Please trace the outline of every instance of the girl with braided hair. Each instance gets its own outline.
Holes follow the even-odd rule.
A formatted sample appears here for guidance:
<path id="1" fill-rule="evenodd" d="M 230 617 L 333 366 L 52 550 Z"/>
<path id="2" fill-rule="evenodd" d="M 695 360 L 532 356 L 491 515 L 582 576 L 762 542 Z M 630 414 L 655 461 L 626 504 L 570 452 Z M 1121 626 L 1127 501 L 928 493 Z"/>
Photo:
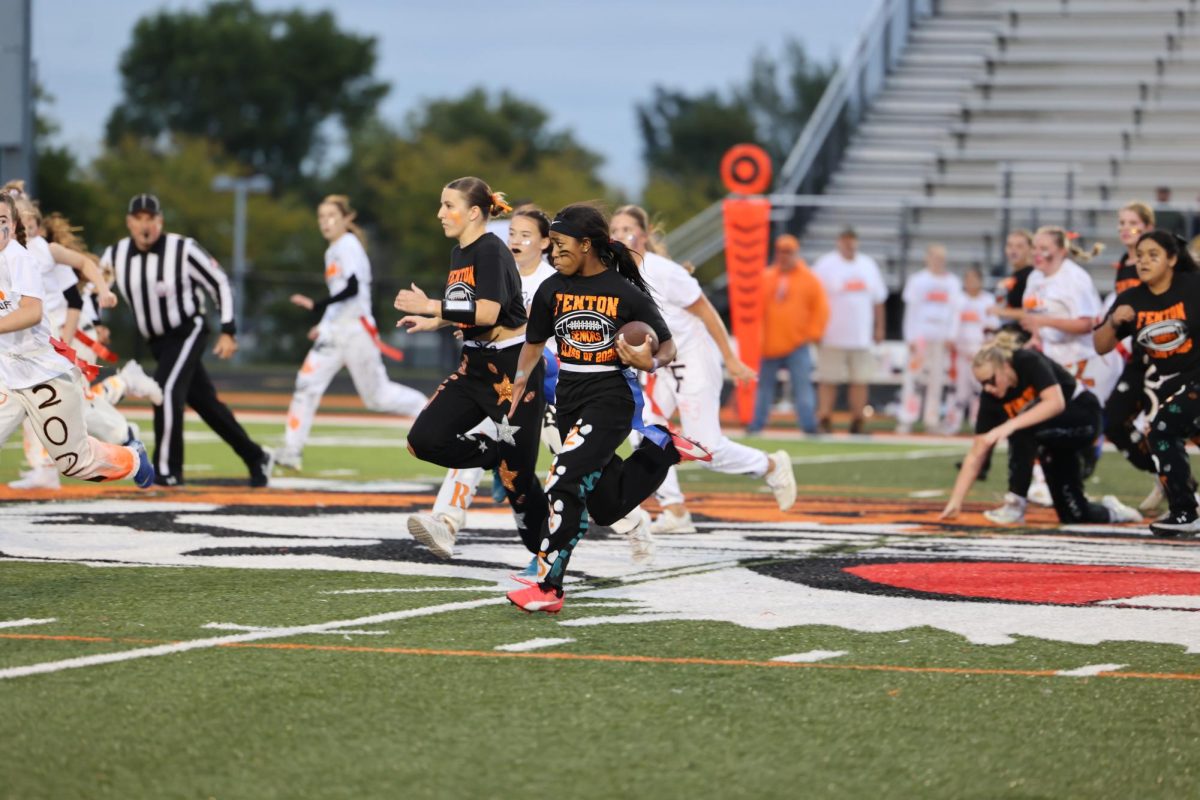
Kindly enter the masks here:
<path id="1" fill-rule="evenodd" d="M 974 444 L 963 461 L 950 498 L 941 515 L 944 520 L 956 517 L 968 492 L 992 448 L 1006 437 L 1009 443 L 1008 489 L 1003 506 L 983 513 L 990 522 L 1013 525 L 1023 523 L 1034 461 L 1041 461 L 1059 519 L 1065 523 L 1140 522 L 1141 514 L 1123 504 L 1114 496 L 1105 496 L 1100 503 L 1090 503 L 1084 494 L 1079 451 L 1091 447 L 1102 426 L 1099 399 L 1062 366 L 1034 348 L 1019 348 L 1017 336 L 1004 331 L 979 351 L 971 362 L 974 375 L 982 388 Z"/>
<path id="2" fill-rule="evenodd" d="M 549 508 L 539 536 L 538 556 L 548 567 L 540 581 L 521 579 L 524 588 L 508 593 L 508 599 L 524 611 L 558 612 L 563 606 L 563 583 L 569 559 L 587 530 L 587 518 L 633 538 L 651 540 L 648 514 L 628 523 L 624 518 L 661 485 L 670 467 L 685 457 L 705 461 L 712 456 L 693 442 L 660 426 L 645 426 L 642 421 L 642 391 L 635 371 L 651 372 L 673 360 L 677 348 L 630 249 L 609 238 L 609 222 L 598 209 L 585 203 L 562 208 L 551 225 L 552 259 L 558 274 L 544 281 L 533 298 L 525 344 L 519 357 L 510 416 L 516 414 L 526 386 L 539 380 L 535 372 L 546 340 L 556 338 L 561 373 L 557 387 L 557 420 L 563 446 L 554 459 L 544 487 Z M 634 320 L 648 324 L 655 334 L 635 347 L 617 333 Z M 644 438 L 628 460 L 616 455 L 616 450 L 635 428 Z"/>

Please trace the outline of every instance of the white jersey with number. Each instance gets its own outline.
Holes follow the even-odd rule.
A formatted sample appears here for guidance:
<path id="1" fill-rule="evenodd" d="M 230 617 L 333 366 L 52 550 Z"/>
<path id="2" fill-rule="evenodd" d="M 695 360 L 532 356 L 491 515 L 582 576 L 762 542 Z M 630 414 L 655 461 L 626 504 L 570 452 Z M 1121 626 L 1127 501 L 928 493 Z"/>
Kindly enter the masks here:
<path id="1" fill-rule="evenodd" d="M 347 232 L 327 248 L 324 258 L 326 283 L 331 297 L 344 290 L 352 277 L 357 277 L 358 289 L 357 295 L 327 306 L 321 321 L 322 326 L 349 324 L 359 325 L 359 319 L 363 317 L 372 318 L 371 307 L 371 268 L 365 248 L 354 234 Z"/>
<path id="2" fill-rule="evenodd" d="M 12 389 L 24 389 L 72 370 L 73 364 L 55 351 L 50 344 L 50 331 L 44 316 L 30 328 L 0 334 L 0 386 Z M 30 297 L 44 300 L 45 291 L 43 278 L 37 264 L 26 249 L 14 240 L 0 254 L 0 319 L 18 310 L 22 297 Z"/>
<path id="3" fill-rule="evenodd" d="M 910 344 L 920 341 L 950 341 L 953 337 L 956 325 L 956 312 L 960 302 L 961 282 L 957 276 L 947 272 L 937 274 L 925 268 L 908 277 L 903 290 L 904 311 L 903 328 L 903 339 Z"/>

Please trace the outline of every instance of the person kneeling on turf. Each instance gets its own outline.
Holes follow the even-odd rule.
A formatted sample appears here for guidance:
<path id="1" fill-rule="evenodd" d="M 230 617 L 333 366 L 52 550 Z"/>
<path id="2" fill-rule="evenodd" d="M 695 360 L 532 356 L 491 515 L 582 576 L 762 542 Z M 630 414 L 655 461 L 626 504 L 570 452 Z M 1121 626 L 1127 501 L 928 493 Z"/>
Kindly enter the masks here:
<path id="1" fill-rule="evenodd" d="M 1035 459 L 1042 463 L 1060 522 L 1069 523 L 1141 522 L 1141 514 L 1123 504 L 1114 496 L 1105 496 L 1100 504 L 1089 502 L 1084 494 L 1081 473 L 1080 450 L 1091 447 L 1102 425 L 1099 401 L 1063 367 L 1034 349 L 1018 349 L 1017 338 L 1005 331 L 977 352 L 971 365 L 982 390 L 974 442 L 961 467 L 950 498 L 940 517 L 947 520 L 956 517 L 968 492 L 991 449 L 1004 438 L 1009 439 L 1009 490 L 1001 507 L 983 513 L 989 521 L 999 524 L 1019 524 L 1024 521 L 1026 502 Z"/>

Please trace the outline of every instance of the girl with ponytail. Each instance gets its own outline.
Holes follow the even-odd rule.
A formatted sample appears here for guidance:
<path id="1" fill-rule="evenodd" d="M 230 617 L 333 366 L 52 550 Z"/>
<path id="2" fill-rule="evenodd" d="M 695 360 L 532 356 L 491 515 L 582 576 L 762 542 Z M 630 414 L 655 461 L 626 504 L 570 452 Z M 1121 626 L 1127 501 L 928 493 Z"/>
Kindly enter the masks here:
<path id="1" fill-rule="evenodd" d="M 1099 503 L 1090 502 L 1084 494 L 1079 452 L 1091 447 L 1102 426 L 1099 400 L 1060 365 L 1035 349 L 1020 349 L 1019 336 L 1006 330 L 982 347 L 972 361 L 972 372 L 982 388 L 974 442 L 962 463 L 949 500 L 940 518 L 953 519 L 959 514 L 967 494 L 994 446 L 1007 437 L 1009 444 L 1008 490 L 1002 507 L 984 512 L 985 519 L 997 524 L 1018 525 L 1024 522 L 1026 503 L 1035 459 L 1042 464 L 1058 518 L 1063 523 L 1115 523 L 1141 521 L 1141 515 L 1109 494 Z"/>
<path id="2" fill-rule="evenodd" d="M 431 299 L 415 285 L 398 293 L 394 306 L 406 315 L 396 324 L 410 333 L 456 327 L 461 334 L 464 347 L 460 367 L 445 379 L 413 423 L 408 435 L 408 450 L 419 459 L 452 469 L 475 468 L 496 469 L 511 507 L 523 542 L 534 553 L 547 510 L 537 476 L 536 465 L 544 407 L 541 362 L 527 365 L 529 387 L 518 377 L 517 362 L 526 338 L 526 310 L 522 297 L 520 276 L 512 252 L 500 238 L 485 229 L 490 216 L 511 212 L 502 193 L 493 191 L 480 177 L 465 177 L 450 182 L 442 190 L 437 216 L 447 238 L 455 239 L 443 300 Z M 451 558 L 457 532 L 454 526 L 431 514 L 413 514 L 407 520 L 410 534 L 440 558 Z M 485 421 L 494 426 L 495 435 L 487 435 Z"/>
<path id="3" fill-rule="evenodd" d="M 558 612 L 563 606 L 563 582 L 569 559 L 586 531 L 589 518 L 631 538 L 635 557 L 648 558 L 653 550 L 648 515 L 626 517 L 663 482 L 669 468 L 685 457 L 704 461 L 712 457 L 701 446 L 660 426 L 642 424 L 642 393 L 635 370 L 651 372 L 675 358 L 675 342 L 648 290 L 631 249 L 609 238 L 609 221 L 592 205 L 577 204 L 561 209 L 550 226 L 553 262 L 558 274 L 544 281 L 532 300 L 526 343 L 520 355 L 512 409 L 517 410 L 519 397 L 537 376 L 527 374 L 539 363 L 544 342 L 556 338 L 561 374 L 557 388 L 557 422 L 564 446 L 553 461 L 545 487 L 549 513 L 539 537 L 538 558 L 546 564 L 544 577 L 508 594 L 509 601 L 526 611 Z M 635 347 L 618 333 L 629 322 L 645 322 L 654 333 Z M 634 428 L 644 435 L 641 444 L 626 461 L 614 454 Z"/>

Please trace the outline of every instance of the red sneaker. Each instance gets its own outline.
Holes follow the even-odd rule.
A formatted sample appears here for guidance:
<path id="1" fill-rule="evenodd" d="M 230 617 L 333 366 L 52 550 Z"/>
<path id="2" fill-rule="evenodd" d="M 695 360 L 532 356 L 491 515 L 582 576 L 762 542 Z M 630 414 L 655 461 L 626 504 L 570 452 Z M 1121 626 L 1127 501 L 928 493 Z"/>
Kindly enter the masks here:
<path id="1" fill-rule="evenodd" d="M 544 590 L 538 583 L 521 589 L 508 592 L 506 596 L 509 601 L 527 613 L 538 611 L 549 613 L 558 613 L 563 608 L 563 597 L 556 594 L 554 590 Z"/>
<path id="2" fill-rule="evenodd" d="M 669 431 L 673 445 L 680 456 L 681 461 L 687 461 L 691 460 L 705 462 L 712 461 L 712 453 L 697 442 L 673 430 Z"/>

